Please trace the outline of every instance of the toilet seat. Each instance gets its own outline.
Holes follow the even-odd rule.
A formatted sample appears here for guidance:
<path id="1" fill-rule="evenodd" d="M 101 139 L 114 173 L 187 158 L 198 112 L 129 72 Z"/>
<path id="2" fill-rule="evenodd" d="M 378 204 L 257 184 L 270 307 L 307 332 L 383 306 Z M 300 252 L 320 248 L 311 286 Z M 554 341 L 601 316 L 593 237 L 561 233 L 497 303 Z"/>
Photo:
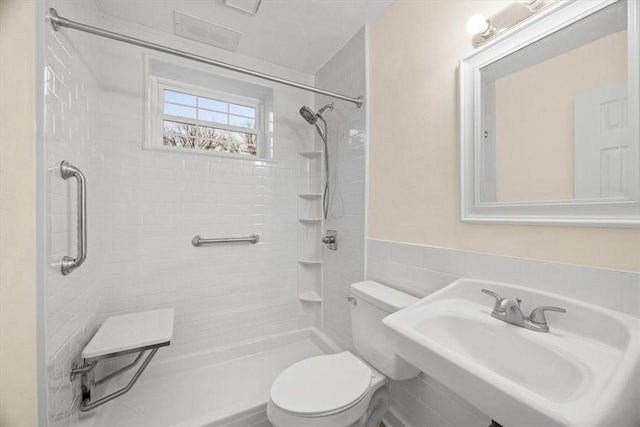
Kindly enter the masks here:
<path id="1" fill-rule="evenodd" d="M 371 384 L 372 369 L 348 351 L 336 354 L 313 357 L 296 363 L 283 371 L 276 379 L 272 385 L 270 394 L 271 402 L 284 412 L 305 417 L 312 417 L 325 416 L 343 411 L 357 404 L 366 396 Z"/>

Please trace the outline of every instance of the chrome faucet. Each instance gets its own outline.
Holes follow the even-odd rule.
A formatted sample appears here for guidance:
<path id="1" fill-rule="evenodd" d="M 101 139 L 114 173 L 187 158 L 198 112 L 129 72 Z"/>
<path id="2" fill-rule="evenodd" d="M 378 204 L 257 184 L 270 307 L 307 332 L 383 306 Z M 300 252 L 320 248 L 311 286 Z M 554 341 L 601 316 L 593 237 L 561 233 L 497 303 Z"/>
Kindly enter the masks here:
<path id="1" fill-rule="evenodd" d="M 482 292 L 492 296 L 496 299 L 491 315 L 495 318 L 511 324 L 538 332 L 549 332 L 549 327 L 545 315 L 545 311 L 553 311 L 565 313 L 565 309 L 559 307 L 545 306 L 541 306 L 534 309 L 528 317 L 524 315 L 520 307 L 521 301 L 520 299 L 513 300 L 505 298 L 490 290 L 482 288 Z"/>

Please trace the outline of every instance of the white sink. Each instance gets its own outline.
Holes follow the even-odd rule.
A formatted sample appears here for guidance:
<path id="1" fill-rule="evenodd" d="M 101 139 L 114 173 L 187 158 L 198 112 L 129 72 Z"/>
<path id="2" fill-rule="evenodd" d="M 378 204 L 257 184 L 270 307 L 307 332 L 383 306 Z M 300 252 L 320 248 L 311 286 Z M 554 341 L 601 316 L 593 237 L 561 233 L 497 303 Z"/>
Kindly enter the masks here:
<path id="1" fill-rule="evenodd" d="M 383 322 L 394 331 L 399 355 L 415 366 L 442 383 L 501 424 L 507 426 L 636 426 L 640 423 L 638 417 L 638 401 L 640 346 L 640 319 L 556 295 L 508 284 L 466 279 L 460 279 L 417 303 L 386 317 Z M 523 311 L 527 316 L 533 308 L 542 305 L 560 306 L 568 311 L 564 314 L 547 312 L 550 333 L 540 333 L 507 323 L 490 316 L 495 300 L 480 292 L 485 287 L 507 298 L 521 298 Z"/>

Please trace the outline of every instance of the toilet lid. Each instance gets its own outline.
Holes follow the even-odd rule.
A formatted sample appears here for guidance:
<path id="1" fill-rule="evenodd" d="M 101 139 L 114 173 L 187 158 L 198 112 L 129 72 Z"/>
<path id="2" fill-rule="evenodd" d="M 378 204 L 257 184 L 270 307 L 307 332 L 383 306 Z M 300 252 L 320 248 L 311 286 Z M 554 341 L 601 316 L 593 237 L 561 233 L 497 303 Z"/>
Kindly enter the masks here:
<path id="1" fill-rule="evenodd" d="M 333 412 L 351 405 L 362 397 L 367 391 L 370 384 L 372 372 L 368 366 L 349 352 L 343 352 L 338 354 L 318 356 L 306 359 L 296 363 L 283 371 L 275 380 L 271 388 L 270 396 L 273 403 L 283 410 L 303 415 L 310 415 Z"/>

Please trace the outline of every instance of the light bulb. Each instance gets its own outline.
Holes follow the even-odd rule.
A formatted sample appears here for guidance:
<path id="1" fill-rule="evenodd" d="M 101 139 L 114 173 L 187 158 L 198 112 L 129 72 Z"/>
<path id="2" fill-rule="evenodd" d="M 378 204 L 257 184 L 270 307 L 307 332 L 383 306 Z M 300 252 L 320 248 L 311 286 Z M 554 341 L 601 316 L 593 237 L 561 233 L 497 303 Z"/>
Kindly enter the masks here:
<path id="1" fill-rule="evenodd" d="M 490 28 L 490 24 L 488 20 L 484 16 L 480 14 L 476 14 L 471 17 L 467 22 L 466 28 L 467 32 L 471 35 L 480 34 L 486 32 Z"/>

